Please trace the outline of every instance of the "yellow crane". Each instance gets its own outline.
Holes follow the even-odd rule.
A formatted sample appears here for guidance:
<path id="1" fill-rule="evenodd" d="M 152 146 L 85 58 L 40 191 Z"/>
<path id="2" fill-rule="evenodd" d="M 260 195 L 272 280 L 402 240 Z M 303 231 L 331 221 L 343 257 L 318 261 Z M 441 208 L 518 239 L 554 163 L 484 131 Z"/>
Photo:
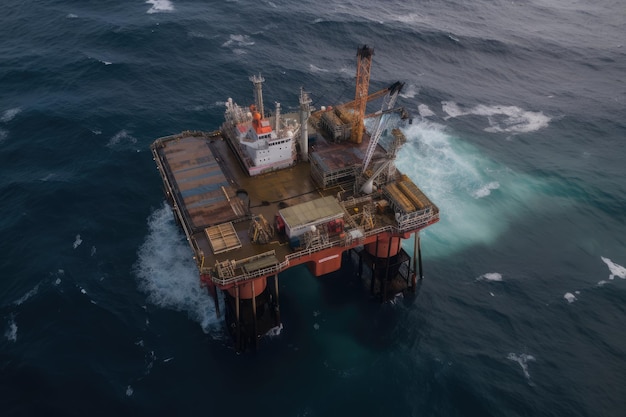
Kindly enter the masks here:
<path id="1" fill-rule="evenodd" d="M 356 90 L 354 104 L 354 123 L 352 129 L 350 141 L 354 143 L 361 143 L 364 131 L 364 122 L 366 107 L 368 99 L 368 91 L 369 87 L 371 63 L 374 50 L 365 45 L 357 50 Z"/>

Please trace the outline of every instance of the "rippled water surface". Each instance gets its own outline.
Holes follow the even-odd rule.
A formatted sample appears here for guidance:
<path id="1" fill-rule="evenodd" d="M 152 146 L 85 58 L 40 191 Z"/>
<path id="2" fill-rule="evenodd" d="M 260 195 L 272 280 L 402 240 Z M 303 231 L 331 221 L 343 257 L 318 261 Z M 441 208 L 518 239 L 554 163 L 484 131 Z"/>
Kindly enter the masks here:
<path id="1" fill-rule="evenodd" d="M 426 2 L 287 1 L 111 0 L 7 0 L 0 21 L 0 275 L 0 408 L 2 415 L 237 415 L 318 416 L 341 415 L 420 416 L 622 416 L 626 407 L 626 239 L 625 88 L 626 58 L 623 5 L 618 1 Z M 407 84 L 399 102 L 414 117 L 397 163 L 441 208 L 441 222 L 422 233 L 425 277 L 417 294 L 382 306 L 371 299 L 348 261 L 342 271 L 316 279 L 303 267 L 280 275 L 283 332 L 265 340 L 257 353 L 236 355 L 209 297 L 201 287 L 189 249 L 166 204 L 148 145 L 156 138 L 186 130 L 214 130 L 219 126 L 227 97 L 243 103 L 252 99 L 251 74 L 263 72 L 265 102 L 280 101 L 284 109 L 296 108 L 300 86 L 309 91 L 316 107 L 349 100 L 354 96 L 355 51 L 363 43 L 375 48 L 370 88 L 372 92 L 400 79 Z"/>

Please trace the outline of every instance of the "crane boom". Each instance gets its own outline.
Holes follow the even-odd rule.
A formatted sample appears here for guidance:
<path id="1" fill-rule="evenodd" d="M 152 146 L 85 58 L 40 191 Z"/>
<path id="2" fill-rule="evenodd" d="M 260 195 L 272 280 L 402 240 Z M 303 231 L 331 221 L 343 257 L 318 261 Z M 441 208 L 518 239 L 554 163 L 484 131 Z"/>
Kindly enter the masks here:
<path id="1" fill-rule="evenodd" d="M 386 126 L 388 118 L 387 114 L 394 106 L 398 96 L 404 84 L 405 83 L 397 82 L 389 87 L 387 95 L 384 97 L 381 109 L 375 121 L 375 125 L 371 135 L 367 150 L 363 161 L 361 175 L 365 173 L 369 166 L 380 137 Z"/>
<path id="2" fill-rule="evenodd" d="M 384 88 L 380 90 L 375 92 L 368 95 L 365 102 L 369 102 L 377 99 L 381 97 L 382 97 L 388 93 L 388 88 Z M 355 107 L 356 102 L 354 100 L 349 102 L 341 104 L 341 107 L 343 107 L 347 109 L 354 109 Z"/>

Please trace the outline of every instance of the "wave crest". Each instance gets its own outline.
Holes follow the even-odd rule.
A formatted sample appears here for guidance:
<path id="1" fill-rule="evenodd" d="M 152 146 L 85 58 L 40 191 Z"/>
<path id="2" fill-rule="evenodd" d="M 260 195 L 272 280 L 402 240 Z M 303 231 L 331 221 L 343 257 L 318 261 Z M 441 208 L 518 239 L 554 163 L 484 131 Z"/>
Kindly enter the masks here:
<path id="1" fill-rule="evenodd" d="M 219 322 L 216 317 L 213 302 L 205 289 L 201 287 L 197 269 L 193 261 L 191 251 L 174 221 L 170 207 L 165 202 L 162 207 L 156 210 L 148 219 L 149 232 L 138 252 L 138 258 L 134 269 L 139 282 L 139 288 L 148 295 L 148 301 L 157 306 L 187 313 L 189 318 L 200 324 L 203 330 L 207 333 L 218 328 Z"/>
<path id="2" fill-rule="evenodd" d="M 536 112 L 525 110 L 516 106 L 486 105 L 478 105 L 471 108 L 463 108 L 454 102 L 444 101 L 442 104 L 442 110 L 448 115 L 445 119 L 461 117 L 467 115 L 474 115 L 486 117 L 489 125 L 484 131 L 496 133 L 498 132 L 521 133 L 525 133 L 537 131 L 548 126 L 551 118 L 545 115 L 541 111 Z"/>
<path id="3" fill-rule="evenodd" d="M 170 0 L 146 0 L 146 3 L 153 5 L 147 12 L 149 14 L 164 12 L 170 12 L 174 11 L 174 7 Z"/>

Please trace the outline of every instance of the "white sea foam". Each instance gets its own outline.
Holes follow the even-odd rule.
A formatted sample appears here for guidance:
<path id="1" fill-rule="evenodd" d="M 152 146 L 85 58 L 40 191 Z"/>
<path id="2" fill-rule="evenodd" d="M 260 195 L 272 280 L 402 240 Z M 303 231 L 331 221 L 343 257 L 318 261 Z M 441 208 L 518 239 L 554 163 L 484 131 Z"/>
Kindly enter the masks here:
<path id="1" fill-rule="evenodd" d="M 73 248 L 75 249 L 82 244 L 82 240 L 80 234 L 77 234 L 73 243 Z"/>
<path id="2" fill-rule="evenodd" d="M 16 342 L 17 338 L 17 334 L 18 328 L 14 321 L 13 322 L 9 324 L 9 328 L 5 331 L 5 336 L 9 341 Z"/>
<path id="3" fill-rule="evenodd" d="M 569 292 L 568 292 L 564 294 L 564 299 L 568 301 L 568 303 L 572 303 L 576 301 L 577 299 L 577 297 L 573 294 Z"/>
<path id="4" fill-rule="evenodd" d="M 247 46 L 251 46 L 255 44 L 255 42 L 251 40 L 248 35 L 230 34 L 228 40 L 221 45 L 224 47 L 228 47 L 239 48 Z"/>
<path id="5" fill-rule="evenodd" d="M 486 281 L 499 282 L 503 281 L 502 275 L 500 273 L 494 272 L 490 272 L 492 273 L 486 273 L 477 278 L 477 280 Z"/>
<path id="6" fill-rule="evenodd" d="M 609 258 L 601 257 L 602 261 L 607 265 L 610 271 L 609 280 L 613 280 L 616 276 L 622 279 L 626 279 L 626 268 L 622 266 L 612 262 Z"/>
<path id="7" fill-rule="evenodd" d="M 70 19 L 74 19 L 79 17 L 76 14 L 70 13 L 67 16 L 66 14 L 66 18 Z"/>
<path id="8" fill-rule="evenodd" d="M 126 395 L 129 396 L 129 397 L 133 395 L 134 391 L 132 387 L 130 386 L 132 385 L 128 385 L 126 389 Z"/>
<path id="9" fill-rule="evenodd" d="M 509 353 L 506 359 L 516 362 L 520 365 L 527 380 L 531 378 L 528 367 L 528 361 L 535 361 L 534 356 L 526 354 L 522 354 L 518 355 L 514 353 Z"/>
<path id="10" fill-rule="evenodd" d="M 137 139 L 132 136 L 129 132 L 125 130 L 122 130 L 118 132 L 112 137 L 110 139 L 106 146 L 110 148 L 114 147 L 119 144 L 123 142 L 127 142 L 133 144 L 137 143 Z"/>
<path id="11" fill-rule="evenodd" d="M 445 119 L 458 117 L 467 114 L 469 114 L 461 110 L 457 103 L 454 102 L 444 101 L 442 103 L 442 110 L 448 115 Z"/>
<path id="12" fill-rule="evenodd" d="M 272 328 L 266 332 L 265 336 L 274 337 L 280 335 L 283 329 L 283 325 L 282 323 Z"/>
<path id="13" fill-rule="evenodd" d="M 321 68 L 313 64 L 309 64 L 309 68 L 312 73 L 325 73 L 330 72 L 328 71 L 330 70 Z"/>
<path id="14" fill-rule="evenodd" d="M 170 0 L 146 0 L 146 4 L 150 4 L 153 6 L 146 12 L 150 14 L 164 12 L 170 12 L 174 11 L 174 6 Z"/>
<path id="15" fill-rule="evenodd" d="M 393 20 L 396 20 L 403 23 L 414 24 L 418 23 L 422 23 L 426 20 L 424 16 L 420 14 L 416 13 L 401 13 L 399 14 L 394 14 L 392 17 Z"/>
<path id="16" fill-rule="evenodd" d="M 13 315 L 12 314 L 9 320 L 8 325 L 8 326 L 5 332 L 5 336 L 8 340 L 12 342 L 16 342 L 17 338 L 17 335 L 18 327 L 16 323 Z"/>
<path id="17" fill-rule="evenodd" d="M 91 249 L 90 256 L 93 256 L 91 257 L 95 256 L 97 250 L 95 246 L 92 246 Z"/>
<path id="18" fill-rule="evenodd" d="M 0 129 L 0 144 L 5 141 L 8 136 L 8 131 L 3 129 Z"/>
<path id="19" fill-rule="evenodd" d="M 423 117 L 423 118 L 435 116 L 435 114 L 427 105 L 423 104 L 419 104 L 418 107 L 418 111 L 421 117 Z"/>
<path id="20" fill-rule="evenodd" d="M 7 110 L 2 113 L 2 116 L 0 116 L 0 122 L 5 123 L 9 122 L 15 118 L 17 114 L 21 113 L 21 108 L 17 107 L 18 108 L 12 108 Z"/>
<path id="21" fill-rule="evenodd" d="M 14 302 L 15 305 L 21 305 L 26 301 L 38 293 L 39 288 L 39 284 L 37 284 L 30 290 L 24 294 L 24 295 Z"/>
<path id="22" fill-rule="evenodd" d="M 485 185 L 484 185 L 477 190 L 473 193 L 471 194 L 476 198 L 483 198 L 490 195 L 492 190 L 498 189 L 501 185 L 496 181 L 492 181 Z"/>
<path id="23" fill-rule="evenodd" d="M 543 114 L 543 112 L 536 112 L 525 110 L 515 106 L 483 105 L 478 105 L 471 108 L 464 108 L 453 102 L 446 101 L 442 102 L 442 110 L 448 115 L 446 118 L 455 118 L 467 115 L 476 115 L 486 117 L 490 126 L 484 130 L 490 132 L 499 132 L 522 133 L 533 132 L 548 126 L 551 118 Z"/>
<path id="24" fill-rule="evenodd" d="M 401 92 L 400 96 L 404 98 L 413 98 L 419 94 L 419 87 L 414 84 L 408 84 L 410 85 L 405 85 Z"/>
<path id="25" fill-rule="evenodd" d="M 135 272 L 138 278 L 140 289 L 148 295 L 148 301 L 160 307 L 186 312 L 191 319 L 199 323 L 204 331 L 213 333 L 217 336 L 220 322 L 216 317 L 213 302 L 206 289 L 200 286 L 198 271 L 192 258 L 192 253 L 180 230 L 176 226 L 170 207 L 165 204 L 161 208 L 156 210 L 148 219 L 149 232 L 138 252 L 138 259 L 135 265 Z"/>
<path id="26" fill-rule="evenodd" d="M 407 141 L 398 154 L 397 163 L 399 170 L 410 177 L 440 209 L 440 222 L 422 232 L 425 256 L 449 256 L 470 246 L 494 244 L 502 233 L 508 229 L 510 223 L 526 213 L 545 192 L 550 187 L 542 180 L 515 172 L 491 159 L 471 144 L 449 133 L 443 124 L 427 119 L 418 119 L 403 129 Z M 483 194 L 496 188 L 497 183 L 498 193 L 491 192 L 490 198 L 477 198 L 476 192 L 484 187 Z M 412 240 L 406 243 L 406 247 L 412 250 Z"/>
<path id="27" fill-rule="evenodd" d="M 62 281 L 61 277 L 65 276 L 64 275 L 64 270 L 62 269 L 58 269 L 56 273 L 52 273 L 51 275 L 56 278 L 54 282 L 54 285 L 58 286 Z"/>

